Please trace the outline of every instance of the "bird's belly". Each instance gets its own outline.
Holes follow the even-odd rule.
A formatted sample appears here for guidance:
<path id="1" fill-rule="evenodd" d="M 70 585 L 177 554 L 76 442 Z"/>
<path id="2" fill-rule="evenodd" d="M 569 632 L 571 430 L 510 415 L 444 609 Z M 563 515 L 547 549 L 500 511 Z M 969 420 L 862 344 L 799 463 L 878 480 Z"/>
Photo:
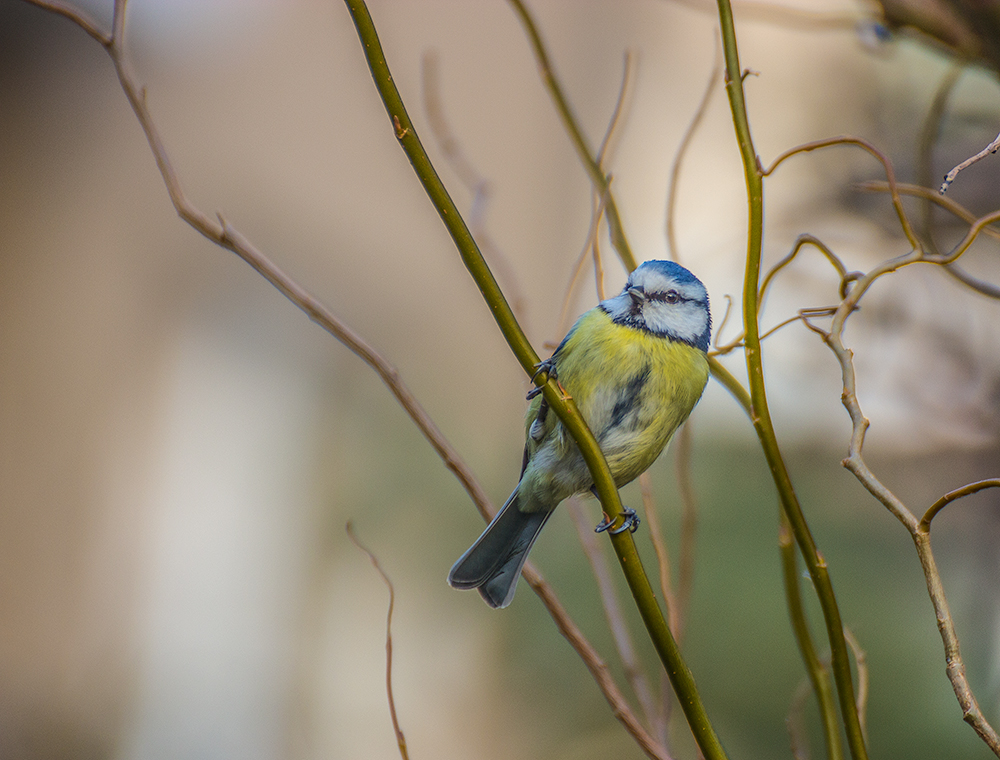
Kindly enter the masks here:
<path id="1" fill-rule="evenodd" d="M 639 368 L 634 373 L 620 373 L 615 382 L 603 384 L 588 394 L 582 393 L 575 397 L 586 421 L 600 444 L 618 488 L 630 482 L 651 466 L 661 453 L 677 428 L 687 417 L 702 393 L 708 374 L 704 355 L 686 346 L 677 352 L 672 351 L 673 345 L 668 343 L 669 361 L 631 364 Z M 522 510 L 550 509 L 570 495 L 590 489 L 593 479 L 574 441 L 560 423 L 554 433 L 535 450 L 521 485 Z"/>

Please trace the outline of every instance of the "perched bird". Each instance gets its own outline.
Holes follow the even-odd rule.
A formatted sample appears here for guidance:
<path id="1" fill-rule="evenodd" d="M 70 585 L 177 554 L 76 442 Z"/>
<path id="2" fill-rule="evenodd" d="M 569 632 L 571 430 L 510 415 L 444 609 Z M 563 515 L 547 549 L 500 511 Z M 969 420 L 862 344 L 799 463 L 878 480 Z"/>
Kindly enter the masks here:
<path id="1" fill-rule="evenodd" d="M 603 301 L 580 317 L 549 360 L 539 365 L 573 398 L 604 453 L 617 487 L 624 486 L 646 470 L 658 457 L 677 428 L 684 422 L 701 396 L 708 379 L 707 353 L 711 327 L 708 294 L 702 282 L 684 267 L 669 261 L 647 261 L 633 271 L 620 295 Z M 526 415 L 526 440 L 520 481 L 505 504 L 476 542 L 457 561 L 448 575 L 449 584 L 458 589 L 477 588 L 491 608 L 509 606 L 528 552 L 556 506 L 568 496 L 593 488 L 593 478 L 573 439 L 536 389 Z M 634 529 L 635 518 L 626 523 Z"/>

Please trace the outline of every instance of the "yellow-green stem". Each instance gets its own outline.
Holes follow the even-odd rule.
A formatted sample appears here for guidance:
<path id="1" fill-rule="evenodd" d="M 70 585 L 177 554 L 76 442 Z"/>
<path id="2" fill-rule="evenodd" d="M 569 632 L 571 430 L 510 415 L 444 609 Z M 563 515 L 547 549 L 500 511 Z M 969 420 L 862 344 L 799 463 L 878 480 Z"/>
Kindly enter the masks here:
<path id="1" fill-rule="evenodd" d="M 408 157 L 420 181 L 445 224 L 511 349 L 527 373 L 532 374 L 539 359 L 516 320 L 465 223 L 432 165 L 407 114 L 386 62 L 372 19 L 363 0 L 344 0 L 356 26 L 374 81 L 388 113 L 397 138 Z M 644 622 L 674 687 L 698 746 L 707 760 L 726 760 L 726 756 L 705 711 L 690 671 L 682 659 L 639 558 L 631 535 L 627 531 L 613 537 L 612 542 Z M 555 381 L 546 378 L 543 390 L 546 399 L 574 438 L 593 476 L 597 492 L 605 512 L 615 516 L 615 528 L 623 525 L 624 517 L 619 496 L 603 454 L 572 399 L 563 395 Z"/>
<path id="2" fill-rule="evenodd" d="M 763 177 L 753 144 L 744 99 L 742 70 L 740 66 L 730 0 L 718 0 L 726 67 L 726 88 L 744 168 L 748 197 L 748 244 L 743 295 L 743 310 L 745 337 L 745 352 L 751 401 L 751 417 L 779 494 L 779 499 L 809 571 L 822 608 L 832 655 L 832 668 L 849 747 L 854 760 L 867 760 L 867 751 L 856 706 L 848 649 L 838 606 L 824 558 L 820 555 L 804 517 L 779 448 L 768 408 L 763 374 L 758 317 L 758 301 L 763 232 Z"/>

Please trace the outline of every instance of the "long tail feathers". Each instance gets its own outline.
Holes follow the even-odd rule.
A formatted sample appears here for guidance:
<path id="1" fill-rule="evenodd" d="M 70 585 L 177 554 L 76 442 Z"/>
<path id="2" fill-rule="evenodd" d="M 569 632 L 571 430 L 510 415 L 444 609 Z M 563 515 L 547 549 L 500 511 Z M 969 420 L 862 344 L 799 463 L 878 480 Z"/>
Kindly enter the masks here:
<path id="1" fill-rule="evenodd" d="M 494 608 L 503 608 L 509 605 L 514 595 L 518 578 L 529 551 L 551 513 L 550 510 L 526 513 L 517 508 L 517 491 L 515 491 L 504 506 L 477 540 L 459 559 L 452 568 L 448 577 L 449 584 L 458 589 L 477 588 L 487 603 Z"/>

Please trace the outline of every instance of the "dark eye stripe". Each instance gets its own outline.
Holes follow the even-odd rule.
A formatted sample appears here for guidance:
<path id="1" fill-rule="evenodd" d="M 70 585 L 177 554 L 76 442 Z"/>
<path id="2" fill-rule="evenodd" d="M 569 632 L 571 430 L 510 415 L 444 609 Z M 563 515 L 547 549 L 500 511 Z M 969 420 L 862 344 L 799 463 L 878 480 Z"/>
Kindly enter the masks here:
<path id="1" fill-rule="evenodd" d="M 647 298 L 651 301 L 674 303 L 687 302 L 694 302 L 694 299 L 685 297 L 676 291 L 672 290 L 665 293 L 661 292 L 656 292 L 647 294 Z"/>

